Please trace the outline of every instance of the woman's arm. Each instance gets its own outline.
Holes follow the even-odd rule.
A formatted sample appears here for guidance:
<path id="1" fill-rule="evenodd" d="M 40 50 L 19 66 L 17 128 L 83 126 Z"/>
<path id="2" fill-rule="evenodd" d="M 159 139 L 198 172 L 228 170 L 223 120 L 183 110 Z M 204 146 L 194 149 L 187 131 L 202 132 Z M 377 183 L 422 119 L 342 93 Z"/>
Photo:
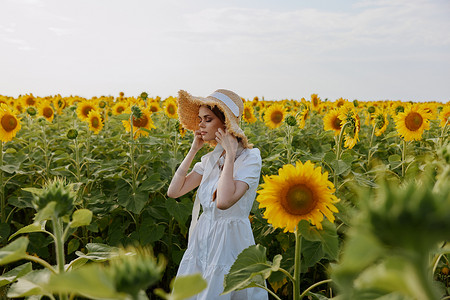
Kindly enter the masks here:
<path id="1" fill-rule="evenodd" d="M 167 193 L 167 196 L 171 198 L 177 198 L 182 196 L 195 188 L 200 184 L 202 177 L 203 176 L 194 171 L 188 174 L 187 173 L 190 166 L 195 156 L 198 151 L 203 146 L 203 142 L 200 135 L 196 131 L 194 141 L 188 153 L 176 171 L 169 186 Z"/>
<path id="2" fill-rule="evenodd" d="M 236 138 L 231 134 L 219 129 L 217 134 L 217 141 L 224 147 L 226 154 L 223 170 L 218 182 L 216 202 L 217 208 L 224 210 L 229 208 L 235 204 L 245 193 L 249 187 L 247 183 L 238 180 L 234 180 L 233 176 L 234 170 L 234 165 L 238 143 Z"/>

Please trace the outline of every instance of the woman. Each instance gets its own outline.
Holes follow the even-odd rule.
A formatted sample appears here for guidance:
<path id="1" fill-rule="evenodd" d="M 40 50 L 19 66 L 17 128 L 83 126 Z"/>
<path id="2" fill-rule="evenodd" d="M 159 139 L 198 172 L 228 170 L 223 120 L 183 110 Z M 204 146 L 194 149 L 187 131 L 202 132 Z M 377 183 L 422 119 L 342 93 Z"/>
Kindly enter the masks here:
<path id="1" fill-rule="evenodd" d="M 220 296 L 223 291 L 224 278 L 240 252 L 254 243 L 252 229 L 248 218 L 255 198 L 260 176 L 261 166 L 260 151 L 248 144 L 247 138 L 238 124 L 243 112 L 243 103 L 241 98 L 233 92 L 221 89 L 206 98 L 193 96 L 184 91 L 179 91 L 178 104 L 178 112 L 180 123 L 187 129 L 194 131 L 195 135 L 190 150 L 175 173 L 167 193 L 169 197 L 177 198 L 198 187 L 194 205 L 187 249 L 180 263 L 177 276 L 200 273 L 208 283 L 208 287 L 193 299 L 251 299 L 260 300 L 268 299 L 267 291 L 257 288 L 250 288 Z M 196 154 L 206 142 L 216 147 L 215 149 L 202 157 L 200 162 L 196 163 L 188 175 L 188 170 Z M 199 219 L 200 203 L 203 211 Z"/>

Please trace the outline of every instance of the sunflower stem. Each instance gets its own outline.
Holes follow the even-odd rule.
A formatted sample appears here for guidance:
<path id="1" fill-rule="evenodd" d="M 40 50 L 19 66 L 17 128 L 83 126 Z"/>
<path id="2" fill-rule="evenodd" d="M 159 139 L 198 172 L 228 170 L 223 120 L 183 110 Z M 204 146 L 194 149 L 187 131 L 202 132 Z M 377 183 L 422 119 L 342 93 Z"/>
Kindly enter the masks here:
<path id="1" fill-rule="evenodd" d="M 338 162 L 340 159 L 342 150 L 341 147 L 343 136 L 344 131 L 346 127 L 351 123 L 347 122 L 341 127 L 341 129 L 338 140 L 336 146 L 336 158 L 337 166 L 339 166 Z M 337 178 L 336 171 L 338 170 L 334 170 L 333 175 L 334 173 L 334 185 L 337 186 Z"/>
<path id="2" fill-rule="evenodd" d="M 443 128 L 441 132 L 441 135 L 439 139 L 439 148 L 441 148 L 443 144 L 444 138 L 444 132 L 445 132 L 449 122 L 449 119 L 447 119 L 445 125 L 444 124 Z"/>
<path id="3" fill-rule="evenodd" d="M 3 172 L 3 171 L 4 170 L 0 169 L 0 193 L 1 213 L 1 222 L 2 224 L 5 223 L 6 219 L 6 204 L 4 194 Z M 0 167 L 4 166 L 3 165 L 3 141 L 1 141 L 0 144 Z"/>
<path id="4" fill-rule="evenodd" d="M 367 168 L 371 167 L 370 166 L 371 152 L 372 145 L 375 132 L 376 126 L 377 125 L 373 125 L 373 128 L 369 144 L 369 148 L 367 162 Z"/>
<path id="5" fill-rule="evenodd" d="M 406 142 L 403 138 L 402 145 L 402 163 L 401 161 L 402 167 L 402 178 L 404 178 L 405 174 L 405 170 L 406 154 Z"/>
<path id="6" fill-rule="evenodd" d="M 130 114 L 130 154 L 132 173 L 132 189 L 133 197 L 135 196 L 136 192 L 136 175 L 135 177 L 136 172 L 135 168 L 134 149 L 134 133 L 133 118 L 133 114 L 134 113 Z"/>
<path id="7" fill-rule="evenodd" d="M 295 236 L 296 240 L 295 247 L 295 256 L 294 269 L 294 273 L 293 292 L 294 300 L 300 300 L 303 298 L 300 293 L 300 281 L 301 259 L 301 248 L 302 244 L 301 239 L 301 234 L 297 227 L 295 230 Z"/>

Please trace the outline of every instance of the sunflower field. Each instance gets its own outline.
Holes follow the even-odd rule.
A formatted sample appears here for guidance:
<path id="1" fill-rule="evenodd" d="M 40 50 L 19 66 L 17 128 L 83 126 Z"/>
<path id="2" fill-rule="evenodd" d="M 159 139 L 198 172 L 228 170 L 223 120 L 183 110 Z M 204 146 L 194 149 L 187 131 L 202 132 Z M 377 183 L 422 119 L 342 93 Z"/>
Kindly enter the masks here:
<path id="1" fill-rule="evenodd" d="M 250 216 L 256 244 L 241 253 L 224 281 L 224 293 L 255 286 L 267 289 L 272 299 L 450 299 L 450 260 L 450 151 L 449 136 L 450 104 L 437 102 L 374 101 L 324 100 L 314 93 L 309 99 L 268 101 L 257 97 L 244 100 L 244 112 L 240 124 L 251 143 L 262 152 L 262 173 L 258 195 Z M 199 293 L 206 283 L 196 275 L 174 280 L 179 263 L 185 250 L 195 190 L 178 199 L 168 198 L 166 194 L 172 176 L 191 146 L 193 133 L 183 129 L 177 121 L 177 98 L 150 97 L 144 91 L 140 96 L 96 97 L 92 98 L 24 95 L 17 98 L 0 95 L 0 214 L 0 294 L 1 298 L 100 299 L 183 299 Z M 196 157 L 196 161 L 212 149 L 205 145 Z"/>

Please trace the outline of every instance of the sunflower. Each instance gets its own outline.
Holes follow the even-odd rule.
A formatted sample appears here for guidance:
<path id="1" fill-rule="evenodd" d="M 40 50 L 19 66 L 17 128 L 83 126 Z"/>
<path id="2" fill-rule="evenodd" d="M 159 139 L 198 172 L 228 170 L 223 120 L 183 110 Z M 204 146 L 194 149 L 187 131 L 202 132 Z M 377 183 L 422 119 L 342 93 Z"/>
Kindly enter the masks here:
<path id="1" fill-rule="evenodd" d="M 387 113 L 380 109 L 377 109 L 373 115 L 372 123 L 372 127 L 373 125 L 375 129 L 375 133 L 374 133 L 376 136 L 380 136 L 383 132 L 384 133 L 389 123 L 387 115 Z"/>
<path id="2" fill-rule="evenodd" d="M 77 106 L 77 114 L 80 120 L 84 121 L 88 121 L 88 115 L 91 110 L 95 110 L 96 108 L 94 102 L 85 100 L 80 102 L 79 102 Z"/>
<path id="3" fill-rule="evenodd" d="M 338 108 L 342 106 L 347 103 L 348 103 L 348 100 L 341 97 L 342 98 L 337 99 L 335 103 L 336 108 Z"/>
<path id="4" fill-rule="evenodd" d="M 329 221 L 334 222 L 333 212 L 337 213 L 338 209 L 333 205 L 340 200 L 333 194 L 335 191 L 334 185 L 328 179 L 328 172 L 321 173 L 321 167 L 315 168 L 313 163 L 307 161 L 304 165 L 299 160 L 295 166 L 290 164 L 286 165 L 279 169 L 278 175 L 264 176 L 264 183 L 260 185 L 262 189 L 259 190 L 257 199 L 260 208 L 265 208 L 264 216 L 274 227 L 283 228 L 285 232 L 293 232 L 300 220 L 307 220 L 321 230 L 324 215 Z"/>
<path id="5" fill-rule="evenodd" d="M 60 97 L 62 96 L 58 96 L 54 98 L 53 98 L 52 102 L 54 107 L 55 107 L 57 114 L 60 115 L 62 114 L 64 107 L 65 109 L 68 105 L 68 104 L 65 98 Z"/>
<path id="6" fill-rule="evenodd" d="M 444 127 L 449 124 L 450 124 L 450 105 L 446 105 L 441 111 L 439 115 L 440 123 L 440 127 Z"/>
<path id="7" fill-rule="evenodd" d="M 26 95 L 22 97 L 22 102 L 25 107 L 34 106 L 36 106 L 36 100 L 32 94 L 28 95 Z"/>
<path id="8" fill-rule="evenodd" d="M 174 98 L 172 97 L 168 97 L 164 102 L 164 111 L 166 115 L 170 118 L 178 119 L 177 109 L 177 104 Z"/>
<path id="9" fill-rule="evenodd" d="M 354 106 L 350 103 L 345 103 L 339 110 L 339 115 L 338 117 L 341 121 L 342 126 L 346 125 L 347 126 L 344 131 L 344 140 L 345 138 L 344 147 L 349 149 L 353 148 L 359 140 L 359 133 L 361 125 L 359 116 Z"/>
<path id="10" fill-rule="evenodd" d="M 425 129 L 429 129 L 429 118 L 431 117 L 431 113 L 422 108 L 419 104 L 414 104 L 409 106 L 405 108 L 404 112 L 398 114 L 395 119 L 396 127 L 397 131 L 401 137 L 403 137 L 405 141 L 420 140 Z"/>
<path id="11" fill-rule="evenodd" d="M 284 106 L 280 104 L 272 104 L 265 110 L 264 115 L 264 119 L 265 123 L 269 128 L 274 129 L 280 127 L 283 122 L 286 114 L 286 110 Z"/>
<path id="12" fill-rule="evenodd" d="M 159 104 L 160 103 L 156 101 L 152 101 L 148 103 L 149 110 L 153 113 L 154 113 L 158 112 L 162 110 Z"/>
<path id="13" fill-rule="evenodd" d="M 120 101 L 116 103 L 115 103 L 113 107 L 112 108 L 112 114 L 115 115 L 119 115 L 123 113 L 128 107 L 128 105 L 124 102 Z"/>
<path id="14" fill-rule="evenodd" d="M 298 117 L 299 121 L 299 128 L 302 129 L 303 129 L 306 123 L 307 117 L 308 119 L 309 113 L 310 111 L 308 107 L 305 107 L 301 112 Z"/>
<path id="15" fill-rule="evenodd" d="M 137 119 L 134 115 L 133 118 L 133 127 L 134 137 L 135 139 L 139 137 L 140 136 L 148 136 L 148 131 L 142 130 L 139 129 L 145 129 L 149 130 L 154 129 L 156 128 L 151 118 L 151 114 L 152 114 L 148 107 L 144 108 L 140 108 L 141 113 L 141 117 Z M 126 131 L 129 132 L 131 131 L 131 127 L 130 122 L 131 121 L 125 120 L 121 122 L 125 128 Z M 127 108 L 126 113 L 130 113 L 131 115 L 131 108 Z"/>
<path id="16" fill-rule="evenodd" d="M 243 120 L 247 122 L 248 123 L 253 123 L 257 121 L 257 120 L 254 114 L 254 108 L 252 104 L 252 102 L 245 102 L 244 107 L 243 115 L 242 116 Z"/>
<path id="17" fill-rule="evenodd" d="M 93 109 L 89 111 L 87 121 L 89 125 L 89 130 L 93 131 L 95 133 L 93 134 L 98 134 L 102 129 L 104 126 L 104 125 L 103 119 L 99 111 Z"/>
<path id="18" fill-rule="evenodd" d="M 0 139 L 2 142 L 6 142 L 10 141 L 15 137 L 17 133 L 21 128 L 20 120 L 15 115 L 6 104 L 2 103 L 1 105 L 0 103 Z"/>
<path id="19" fill-rule="evenodd" d="M 334 135 L 338 136 L 342 128 L 341 121 L 338 116 L 339 116 L 339 112 L 337 109 L 333 109 L 328 112 L 323 118 L 324 130 L 330 130 L 334 131 Z"/>
<path id="20" fill-rule="evenodd" d="M 311 106 L 312 110 L 317 110 L 315 111 L 319 110 L 321 102 L 321 100 L 318 96 L 317 94 L 312 94 L 311 97 Z"/>
<path id="21" fill-rule="evenodd" d="M 44 117 L 47 121 L 51 123 L 53 121 L 54 115 L 54 111 L 52 107 L 48 101 L 44 101 L 39 104 L 38 109 L 39 115 Z"/>

